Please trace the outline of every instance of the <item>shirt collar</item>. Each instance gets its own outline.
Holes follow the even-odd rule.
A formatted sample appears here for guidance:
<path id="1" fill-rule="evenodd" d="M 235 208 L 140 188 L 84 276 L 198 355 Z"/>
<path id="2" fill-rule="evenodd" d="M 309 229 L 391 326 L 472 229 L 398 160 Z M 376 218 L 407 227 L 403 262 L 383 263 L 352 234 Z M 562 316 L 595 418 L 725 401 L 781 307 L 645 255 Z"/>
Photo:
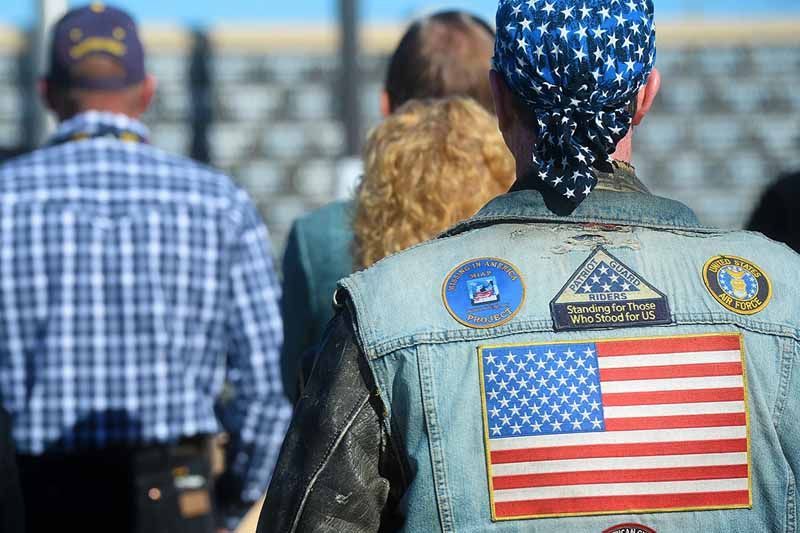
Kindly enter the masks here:
<path id="1" fill-rule="evenodd" d="M 596 190 L 604 190 L 620 192 L 633 192 L 650 193 L 648 189 L 637 177 L 634 167 L 628 163 L 615 160 L 613 164 L 613 173 L 607 173 L 596 171 L 598 182 Z"/>
<path id="2" fill-rule="evenodd" d="M 126 115 L 101 111 L 91 110 L 79 114 L 61 123 L 48 144 L 57 144 L 85 138 L 110 135 L 127 141 L 126 134 L 133 136 L 132 140 L 147 142 L 150 134 L 148 128 L 141 122 Z"/>
<path id="3" fill-rule="evenodd" d="M 493 199 L 474 216 L 450 229 L 443 236 L 453 235 L 484 226 L 501 223 L 543 222 L 548 223 L 618 225 L 648 227 L 656 229 L 682 229 L 705 232 L 718 231 L 702 226 L 693 211 L 682 203 L 650 194 L 636 176 L 631 165 L 615 165 L 615 173 L 600 177 L 600 186 L 569 215 L 556 214 L 549 209 L 541 192 L 536 190 L 522 190 L 509 193 Z"/>

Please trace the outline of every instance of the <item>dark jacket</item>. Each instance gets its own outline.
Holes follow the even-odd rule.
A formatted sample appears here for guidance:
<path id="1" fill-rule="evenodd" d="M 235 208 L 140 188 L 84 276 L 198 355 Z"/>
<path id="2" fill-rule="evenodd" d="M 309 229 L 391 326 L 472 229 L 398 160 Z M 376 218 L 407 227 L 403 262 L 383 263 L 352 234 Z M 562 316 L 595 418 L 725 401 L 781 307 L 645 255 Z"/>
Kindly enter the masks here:
<path id="1" fill-rule="evenodd" d="M 399 525 L 398 518 L 391 513 L 405 488 L 401 456 L 390 444 L 388 433 L 382 429 L 383 408 L 352 330 L 353 321 L 349 312 L 343 309 L 334 319 L 329 326 L 309 382 L 297 404 L 292 424 L 283 445 L 279 462 L 276 466 L 277 476 L 269 489 L 258 527 L 258 533 L 308 531 L 337 533 L 345 531 L 349 533 L 391 531 Z M 319 436 L 309 440 L 310 434 Z"/>
<path id="2" fill-rule="evenodd" d="M 284 329 L 284 342 L 281 354 L 281 370 L 285 393 L 293 402 L 297 400 L 299 375 L 304 355 L 314 350 L 322 336 L 326 325 L 333 316 L 332 297 L 338 280 L 352 273 L 352 202 L 338 201 L 322 207 L 295 221 L 289 235 L 283 259 L 283 288 L 281 306 Z"/>
<path id="3" fill-rule="evenodd" d="M 785 175 L 773 184 L 764 192 L 756 209 L 747 225 L 748 230 L 760 232 L 772 239 L 786 244 L 796 251 L 800 252 L 800 212 L 797 208 L 797 203 L 800 198 L 800 172 L 792 174 Z"/>

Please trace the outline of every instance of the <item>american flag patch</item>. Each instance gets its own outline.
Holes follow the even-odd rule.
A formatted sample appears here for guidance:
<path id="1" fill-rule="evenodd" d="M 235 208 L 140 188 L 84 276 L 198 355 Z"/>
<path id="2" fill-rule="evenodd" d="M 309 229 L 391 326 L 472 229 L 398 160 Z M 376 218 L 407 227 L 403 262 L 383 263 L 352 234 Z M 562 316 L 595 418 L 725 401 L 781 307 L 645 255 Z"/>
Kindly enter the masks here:
<path id="1" fill-rule="evenodd" d="M 479 347 L 479 354 L 492 520 L 688 510 L 746 508 L 751 506 L 748 423 L 742 340 L 738 333 L 722 334 Z"/>

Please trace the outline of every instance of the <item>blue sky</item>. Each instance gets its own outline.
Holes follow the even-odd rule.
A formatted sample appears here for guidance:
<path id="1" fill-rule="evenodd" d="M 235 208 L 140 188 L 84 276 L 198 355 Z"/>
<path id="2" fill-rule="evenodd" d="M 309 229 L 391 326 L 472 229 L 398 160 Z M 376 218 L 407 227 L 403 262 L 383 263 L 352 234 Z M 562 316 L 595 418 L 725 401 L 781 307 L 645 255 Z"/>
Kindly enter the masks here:
<path id="1" fill-rule="evenodd" d="M 311 22 L 316 23 L 330 21 L 335 17 L 338 0 L 295 0 L 288 2 L 277 0 L 117 0 L 116 4 L 129 10 L 139 19 L 146 22 L 176 22 L 204 24 L 208 25 L 217 22 L 247 22 L 262 21 Z M 800 15 L 800 0 L 749 0 L 745 3 L 728 0 L 655 0 L 657 15 L 670 18 L 689 13 L 709 17 L 745 18 L 753 15 L 768 16 L 791 13 Z M 376 21 L 403 21 L 423 11 L 445 7 L 459 7 L 471 10 L 486 17 L 492 17 L 497 4 L 496 0 L 465 0 L 445 2 L 432 0 L 361 0 L 362 12 L 366 19 Z M 37 0 L 3 0 L 0 9 L 0 22 L 16 24 L 31 23 Z M 70 5 L 83 5 L 89 0 L 70 0 Z"/>

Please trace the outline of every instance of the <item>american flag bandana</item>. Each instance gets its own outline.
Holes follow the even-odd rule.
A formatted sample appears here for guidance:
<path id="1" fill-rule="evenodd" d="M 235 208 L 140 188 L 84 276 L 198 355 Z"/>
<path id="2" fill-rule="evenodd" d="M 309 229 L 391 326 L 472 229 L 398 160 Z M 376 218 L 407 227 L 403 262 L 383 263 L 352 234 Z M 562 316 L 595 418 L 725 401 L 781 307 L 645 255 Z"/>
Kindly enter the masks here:
<path id="1" fill-rule="evenodd" d="M 496 520 L 621 513 L 641 513 L 686 510 L 738 508 L 751 506 L 746 399 L 742 344 L 739 334 L 721 334 L 486 347 L 479 348 L 492 519 Z"/>
<path id="2" fill-rule="evenodd" d="M 501 0 L 497 12 L 494 69 L 502 74 L 511 89 L 533 114 L 537 123 L 528 125 L 534 129 L 537 140 L 533 150 L 533 162 L 539 178 L 573 203 L 581 203 L 598 183 L 592 168 L 612 173 L 611 158 L 617 144 L 629 131 L 633 119 L 626 107 L 647 81 L 656 57 L 652 0 Z"/>

